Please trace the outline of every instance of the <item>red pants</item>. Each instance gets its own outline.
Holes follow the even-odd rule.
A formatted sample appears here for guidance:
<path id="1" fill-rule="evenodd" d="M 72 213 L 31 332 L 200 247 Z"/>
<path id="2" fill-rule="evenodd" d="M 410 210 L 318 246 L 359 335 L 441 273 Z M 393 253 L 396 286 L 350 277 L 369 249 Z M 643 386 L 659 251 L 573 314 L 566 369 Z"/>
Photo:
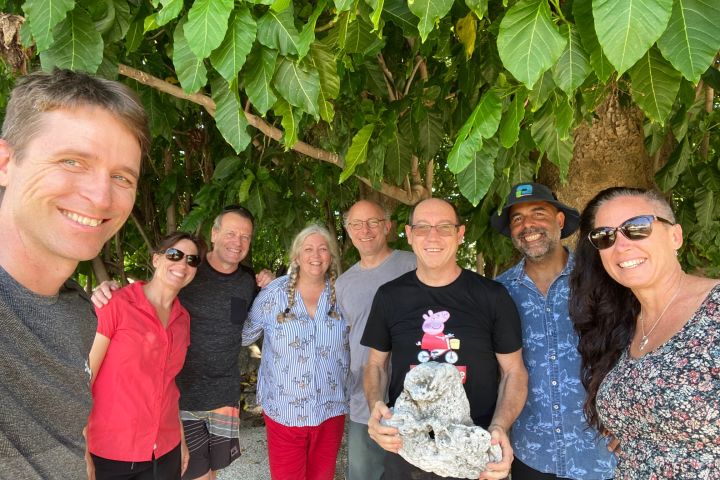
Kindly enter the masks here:
<path id="1" fill-rule="evenodd" d="M 263 413 L 266 426 L 269 460 L 271 476 L 273 480 L 332 480 L 334 476 L 337 456 L 342 439 L 345 419 L 344 415 L 330 418 L 317 426 L 301 427 L 286 426 L 274 421 Z"/>

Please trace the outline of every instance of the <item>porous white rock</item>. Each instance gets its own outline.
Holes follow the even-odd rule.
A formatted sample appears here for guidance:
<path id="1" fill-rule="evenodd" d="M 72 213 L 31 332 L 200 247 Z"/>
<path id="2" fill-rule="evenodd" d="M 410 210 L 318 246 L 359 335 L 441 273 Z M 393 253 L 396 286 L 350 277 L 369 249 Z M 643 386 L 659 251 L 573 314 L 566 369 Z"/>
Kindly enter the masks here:
<path id="1" fill-rule="evenodd" d="M 423 470 L 447 477 L 477 479 L 488 463 L 499 461 L 503 453 L 498 445 L 490 446 L 491 436 L 486 430 L 472 424 L 469 403 L 462 384 L 460 372 L 452 364 L 428 362 L 419 365 L 408 372 L 404 382 L 404 390 L 395 402 L 392 418 L 381 421 L 386 425 L 397 427 L 404 444 L 398 452 L 405 460 Z"/>

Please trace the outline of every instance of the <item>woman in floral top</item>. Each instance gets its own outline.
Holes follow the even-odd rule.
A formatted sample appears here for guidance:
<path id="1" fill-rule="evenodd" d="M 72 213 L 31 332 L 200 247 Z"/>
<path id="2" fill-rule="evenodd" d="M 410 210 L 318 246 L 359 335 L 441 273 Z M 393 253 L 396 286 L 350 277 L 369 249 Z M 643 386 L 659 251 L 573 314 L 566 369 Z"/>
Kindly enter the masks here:
<path id="1" fill-rule="evenodd" d="M 677 252 L 683 243 L 681 226 L 677 224 L 670 206 L 658 192 L 629 188 L 609 188 L 591 200 L 582 215 L 576 255 L 576 267 L 572 275 L 570 313 L 580 337 L 579 348 L 582 358 L 582 379 L 588 393 L 584 407 L 589 423 L 603 432 L 614 435 L 620 443 L 616 479 L 720 479 L 720 288 L 718 280 L 686 275 L 677 259 Z"/>

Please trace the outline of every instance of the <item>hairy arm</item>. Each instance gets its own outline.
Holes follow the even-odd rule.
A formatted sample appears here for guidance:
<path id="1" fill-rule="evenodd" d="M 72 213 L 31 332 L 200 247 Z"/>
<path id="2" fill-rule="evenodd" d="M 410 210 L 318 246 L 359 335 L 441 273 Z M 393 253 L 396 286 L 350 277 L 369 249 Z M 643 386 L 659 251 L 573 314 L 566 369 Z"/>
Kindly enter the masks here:
<path id="1" fill-rule="evenodd" d="M 393 414 L 384 402 L 385 393 L 387 389 L 387 371 L 390 352 L 384 352 L 370 348 L 367 362 L 364 368 L 363 384 L 370 411 L 370 417 L 368 421 L 368 434 L 379 446 L 388 451 L 395 453 L 402 447 L 402 441 L 396 428 L 382 425 L 379 421 L 383 418 L 389 419 Z"/>

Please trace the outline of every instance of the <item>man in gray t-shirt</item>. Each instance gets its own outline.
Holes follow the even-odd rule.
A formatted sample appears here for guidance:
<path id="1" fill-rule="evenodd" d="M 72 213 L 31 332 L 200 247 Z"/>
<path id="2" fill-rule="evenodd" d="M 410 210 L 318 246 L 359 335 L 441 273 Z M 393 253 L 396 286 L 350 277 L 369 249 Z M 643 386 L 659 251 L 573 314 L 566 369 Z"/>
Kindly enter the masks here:
<path id="1" fill-rule="evenodd" d="M 381 285 L 415 268 L 415 255 L 410 252 L 391 250 L 387 243 L 387 236 L 390 231 L 391 223 L 389 217 L 381 206 L 371 201 L 361 200 L 354 204 L 344 216 L 344 225 L 353 243 L 360 255 L 360 260 L 338 278 L 336 285 L 337 298 L 343 313 L 351 328 L 350 335 L 351 363 L 349 381 L 350 403 L 350 413 L 348 451 L 348 480 L 375 480 L 382 477 L 384 452 L 368 435 L 367 428 L 369 412 L 363 388 L 363 368 L 368 356 L 368 349 L 360 344 L 375 293 Z"/>
<path id="2" fill-rule="evenodd" d="M 51 73 L 36 72 L 20 79 L 10 96 L 3 125 L 0 146 L 0 402 L 0 478 L 18 480 L 51 479 L 78 479 L 86 477 L 84 429 L 91 405 L 89 383 L 91 375 L 87 361 L 96 328 L 95 314 L 83 290 L 69 279 L 80 261 L 93 259 L 127 219 L 133 207 L 142 157 L 148 146 L 147 116 L 133 93 L 123 84 L 65 70 L 56 70 Z"/>

